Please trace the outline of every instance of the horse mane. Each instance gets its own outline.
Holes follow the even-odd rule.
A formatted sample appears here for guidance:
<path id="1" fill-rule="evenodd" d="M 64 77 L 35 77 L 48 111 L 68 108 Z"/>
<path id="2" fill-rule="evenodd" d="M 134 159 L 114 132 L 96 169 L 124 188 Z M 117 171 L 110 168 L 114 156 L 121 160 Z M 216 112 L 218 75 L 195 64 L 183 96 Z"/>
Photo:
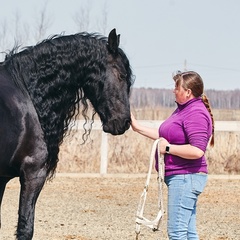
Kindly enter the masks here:
<path id="1" fill-rule="evenodd" d="M 105 64 L 107 57 L 107 38 L 97 34 L 80 33 L 67 36 L 56 35 L 41 42 L 34 46 L 27 47 L 20 51 L 15 48 L 7 55 L 3 63 L 17 85 L 25 95 L 29 95 L 37 112 L 47 145 L 48 149 L 47 167 L 49 180 L 54 175 L 58 160 L 59 147 L 72 121 L 75 121 L 80 109 L 80 102 L 83 107 L 81 112 L 85 120 L 88 120 L 87 112 L 89 107 L 87 99 L 84 95 L 83 88 L 84 83 L 99 75 L 103 75 L 106 69 Z M 88 138 L 85 137 L 91 133 L 86 130 L 83 136 L 83 142 Z M 124 55 L 123 50 L 119 52 Z M 104 76 L 101 80 L 104 81 Z M 93 113 L 92 120 L 95 114 Z"/>

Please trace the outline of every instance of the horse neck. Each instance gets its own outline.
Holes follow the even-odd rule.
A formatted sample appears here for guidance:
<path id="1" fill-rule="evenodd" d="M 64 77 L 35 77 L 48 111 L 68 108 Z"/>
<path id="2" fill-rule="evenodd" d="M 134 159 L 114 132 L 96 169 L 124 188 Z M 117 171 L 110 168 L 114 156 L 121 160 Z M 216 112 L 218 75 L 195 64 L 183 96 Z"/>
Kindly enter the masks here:
<path id="1" fill-rule="evenodd" d="M 80 102 L 83 97 L 82 89 L 86 81 L 90 81 L 95 78 L 101 78 L 101 74 L 105 73 L 106 57 L 106 43 L 93 38 L 88 38 L 76 38 L 56 39 L 27 49 L 13 57 L 11 66 L 14 73 L 14 77 L 17 82 L 20 77 L 25 85 L 38 114 L 40 122 L 44 131 L 48 131 L 49 126 L 57 129 L 61 129 L 62 133 L 56 141 L 60 142 L 64 133 L 67 129 L 67 124 L 74 114 L 77 109 L 76 104 Z"/>
<path id="2" fill-rule="evenodd" d="M 38 108 L 38 99 L 45 100 L 55 99 L 57 95 L 62 97 L 59 100 L 59 104 L 62 104 L 68 100 L 68 98 L 76 98 L 78 92 L 84 85 L 88 80 L 88 82 L 96 78 L 101 78 L 101 76 L 105 71 L 106 60 L 107 56 L 106 51 L 106 42 L 95 38 L 78 35 L 73 35 L 47 41 L 34 47 L 29 48 L 18 55 L 16 60 L 20 66 L 18 70 L 21 74 L 30 95 L 37 108 Z M 40 103 L 39 108 L 42 107 Z"/>

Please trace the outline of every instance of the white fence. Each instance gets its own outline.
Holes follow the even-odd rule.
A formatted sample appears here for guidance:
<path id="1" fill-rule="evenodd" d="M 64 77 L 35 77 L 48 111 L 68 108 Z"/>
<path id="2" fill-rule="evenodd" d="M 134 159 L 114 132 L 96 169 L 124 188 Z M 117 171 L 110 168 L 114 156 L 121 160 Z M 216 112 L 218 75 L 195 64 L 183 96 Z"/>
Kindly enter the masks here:
<path id="1" fill-rule="evenodd" d="M 108 134 L 102 131 L 101 148 L 101 159 L 100 170 L 100 174 L 106 174 L 107 172 L 108 158 L 107 152 L 108 154 Z M 236 132 L 240 131 L 240 121 L 216 121 L 215 124 L 215 131 L 219 131 Z M 146 126 L 158 128 L 163 121 L 143 120 L 139 120 L 140 123 Z M 83 129 L 84 121 L 85 120 L 77 120 L 75 124 L 72 128 L 73 129 L 79 130 Z M 102 125 L 100 120 L 95 120 L 92 126 L 92 130 L 102 130 Z M 90 125 L 85 126 L 88 128 L 89 126 Z"/>

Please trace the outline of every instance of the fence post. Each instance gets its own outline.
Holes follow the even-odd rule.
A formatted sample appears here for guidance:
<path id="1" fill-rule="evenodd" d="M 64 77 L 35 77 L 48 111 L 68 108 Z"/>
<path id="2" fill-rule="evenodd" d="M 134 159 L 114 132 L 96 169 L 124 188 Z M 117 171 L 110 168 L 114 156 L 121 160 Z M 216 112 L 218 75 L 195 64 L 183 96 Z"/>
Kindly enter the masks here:
<path id="1" fill-rule="evenodd" d="M 101 157 L 100 170 L 100 174 L 107 174 L 108 160 L 108 134 L 102 131 L 101 148 Z"/>

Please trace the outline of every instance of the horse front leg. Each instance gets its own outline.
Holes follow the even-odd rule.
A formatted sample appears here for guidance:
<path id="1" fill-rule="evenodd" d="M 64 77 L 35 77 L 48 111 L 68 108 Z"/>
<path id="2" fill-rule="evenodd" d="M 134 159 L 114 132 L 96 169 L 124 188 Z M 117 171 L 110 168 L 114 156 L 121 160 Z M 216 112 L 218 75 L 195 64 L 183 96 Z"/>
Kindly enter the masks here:
<path id="1" fill-rule="evenodd" d="M 1 177 L 0 180 L 0 229 L 1 227 L 1 207 L 3 196 L 6 186 L 7 182 L 11 179 L 9 178 Z"/>
<path id="2" fill-rule="evenodd" d="M 36 206 L 37 199 L 41 191 L 46 180 L 46 171 L 42 169 L 43 170 L 39 171 L 33 175 L 31 173 L 31 177 L 27 176 L 20 176 L 21 189 L 20 194 L 19 209 L 18 216 L 19 214 L 18 220 L 18 224 L 16 234 L 16 238 L 19 240 L 31 240 L 33 236 L 34 226 L 35 204 Z"/>

